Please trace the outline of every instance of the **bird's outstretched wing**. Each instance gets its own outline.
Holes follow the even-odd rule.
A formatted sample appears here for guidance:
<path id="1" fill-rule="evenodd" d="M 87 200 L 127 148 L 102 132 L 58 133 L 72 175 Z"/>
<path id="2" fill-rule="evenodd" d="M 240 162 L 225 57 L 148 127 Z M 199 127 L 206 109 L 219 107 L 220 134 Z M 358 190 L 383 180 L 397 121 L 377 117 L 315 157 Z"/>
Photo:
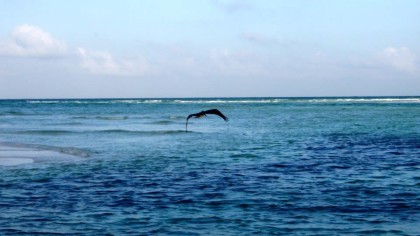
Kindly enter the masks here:
<path id="1" fill-rule="evenodd" d="M 187 121 L 192 117 L 199 118 L 203 116 L 205 116 L 205 112 L 203 111 L 197 113 L 191 114 L 187 117 Z"/>
<path id="2" fill-rule="evenodd" d="M 229 121 L 229 119 L 217 109 L 212 109 L 204 111 L 204 114 L 212 114 L 217 115 L 224 119 L 225 121 Z"/>
<path id="3" fill-rule="evenodd" d="M 187 121 L 192 117 L 196 115 L 197 114 L 191 114 L 187 117 Z"/>
<path id="4" fill-rule="evenodd" d="M 229 119 L 217 109 L 209 109 L 211 110 L 202 111 L 198 113 L 191 114 L 187 117 L 186 122 L 186 131 L 187 133 L 188 120 L 192 117 L 199 118 L 206 115 L 207 114 L 212 114 L 217 115 L 224 119 L 226 121 L 230 120 Z"/>
<path id="5" fill-rule="evenodd" d="M 195 117 L 197 118 L 202 116 L 205 115 L 203 111 L 202 112 L 191 114 L 187 117 L 186 122 L 185 128 L 186 126 L 186 133 L 187 131 L 188 121 L 191 117 Z"/>

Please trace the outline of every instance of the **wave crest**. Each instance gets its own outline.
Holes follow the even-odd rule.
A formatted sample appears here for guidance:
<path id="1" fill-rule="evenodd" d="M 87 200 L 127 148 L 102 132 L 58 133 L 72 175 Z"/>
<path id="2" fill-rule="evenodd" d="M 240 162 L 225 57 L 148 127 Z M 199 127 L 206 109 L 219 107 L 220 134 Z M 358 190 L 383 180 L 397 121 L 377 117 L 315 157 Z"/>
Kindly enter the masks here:
<path id="1" fill-rule="evenodd" d="M 163 99 L 97 99 L 59 100 L 28 100 L 25 102 L 36 104 L 106 104 L 178 104 L 246 104 L 265 103 L 263 104 L 272 103 L 300 103 L 305 102 L 328 103 L 420 103 L 420 97 L 282 97 L 263 97 L 257 98 L 252 97 L 250 98 L 191 98 L 169 99 L 171 98 Z"/>

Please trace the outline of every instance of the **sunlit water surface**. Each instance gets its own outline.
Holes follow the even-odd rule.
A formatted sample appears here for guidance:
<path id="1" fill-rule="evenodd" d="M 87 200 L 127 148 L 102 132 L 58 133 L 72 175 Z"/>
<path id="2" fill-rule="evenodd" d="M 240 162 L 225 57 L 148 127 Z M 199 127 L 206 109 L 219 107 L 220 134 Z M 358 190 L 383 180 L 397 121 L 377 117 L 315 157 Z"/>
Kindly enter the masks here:
<path id="1" fill-rule="evenodd" d="M 113 99 L 83 100 L 0 100 L 0 145 L 12 148 L 25 148 L 58 154 L 31 163 L 0 167 L 0 234 L 133 234 L 223 235 L 254 234 L 342 235 L 378 234 L 397 235 L 420 235 L 420 97 L 374 98 L 358 98 L 278 98 L 194 99 Z M 189 132 L 185 132 L 185 119 L 188 114 L 216 107 L 231 119 L 228 123 L 215 116 L 189 120 Z M 78 157 L 66 160 L 63 155 Z"/>

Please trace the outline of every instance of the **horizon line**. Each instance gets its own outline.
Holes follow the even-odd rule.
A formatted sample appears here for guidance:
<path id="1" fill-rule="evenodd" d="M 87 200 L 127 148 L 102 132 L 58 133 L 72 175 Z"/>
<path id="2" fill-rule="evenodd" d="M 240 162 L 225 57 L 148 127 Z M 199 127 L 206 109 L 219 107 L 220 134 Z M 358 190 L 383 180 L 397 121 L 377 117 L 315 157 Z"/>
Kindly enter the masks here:
<path id="1" fill-rule="evenodd" d="M 349 96 L 249 96 L 251 97 L 243 96 L 237 96 L 229 97 L 222 96 L 214 97 L 95 97 L 87 98 L 89 97 L 82 98 L 84 97 L 74 98 L 0 98 L 0 100 L 108 100 L 112 99 L 116 100 L 135 99 L 142 99 L 146 100 L 157 99 L 169 99 L 167 100 L 176 99 L 248 99 L 265 98 L 269 99 L 270 98 L 275 98 L 286 99 L 290 98 L 294 99 L 301 98 L 403 98 L 416 97 L 420 97 L 420 95 L 365 95 L 367 96 L 362 95 L 358 95 L 352 96 L 353 95 Z"/>

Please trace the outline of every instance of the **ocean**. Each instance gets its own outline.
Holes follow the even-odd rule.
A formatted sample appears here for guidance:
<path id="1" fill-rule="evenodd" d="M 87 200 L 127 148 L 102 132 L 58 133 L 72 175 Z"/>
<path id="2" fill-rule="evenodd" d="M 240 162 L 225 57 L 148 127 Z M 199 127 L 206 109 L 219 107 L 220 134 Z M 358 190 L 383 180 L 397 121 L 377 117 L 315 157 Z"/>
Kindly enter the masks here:
<path id="1" fill-rule="evenodd" d="M 141 99 L 78 99 L 0 100 L 0 235 L 254 235 L 420 235 L 420 97 L 315 97 L 311 98 L 209 98 Z M 213 114 L 200 119 L 189 119 L 188 132 L 184 130 L 186 118 L 189 114 L 216 107 L 230 119 L 228 123 Z"/>

